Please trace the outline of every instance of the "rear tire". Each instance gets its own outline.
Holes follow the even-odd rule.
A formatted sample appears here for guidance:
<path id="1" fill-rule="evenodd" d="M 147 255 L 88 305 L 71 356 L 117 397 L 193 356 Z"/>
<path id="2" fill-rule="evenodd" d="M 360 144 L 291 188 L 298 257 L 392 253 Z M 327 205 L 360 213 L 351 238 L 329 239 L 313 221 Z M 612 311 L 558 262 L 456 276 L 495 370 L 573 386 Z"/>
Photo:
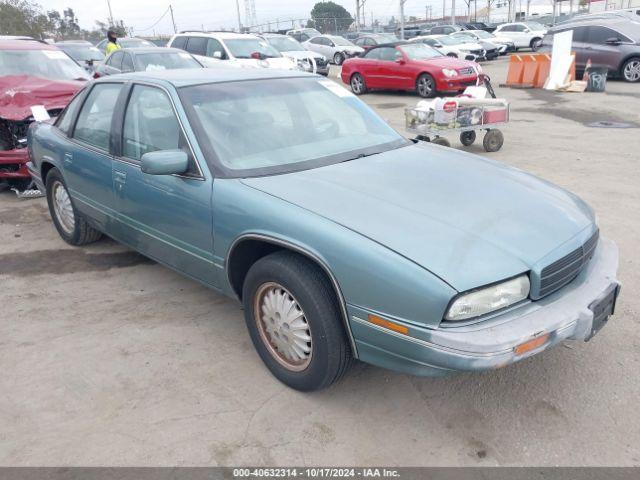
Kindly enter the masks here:
<path id="1" fill-rule="evenodd" d="M 416 82 L 416 90 L 419 95 L 424 98 L 430 98 L 434 97 L 437 93 L 436 84 L 434 79 L 431 75 L 427 73 L 422 73 L 418 78 Z"/>
<path id="2" fill-rule="evenodd" d="M 75 246 L 83 245 L 95 242 L 101 238 L 102 233 L 90 226 L 86 221 L 78 212 L 74 205 L 63 178 L 60 172 L 57 168 L 53 168 L 48 173 L 46 177 L 46 194 L 49 210 L 54 224 L 59 234 L 65 242 Z"/>
<path id="3" fill-rule="evenodd" d="M 352 362 L 351 348 L 342 322 L 342 318 L 335 294 L 323 271 L 315 264 L 301 255 L 287 251 L 280 251 L 261 258 L 250 268 L 243 285 L 243 300 L 245 319 L 252 341 L 263 362 L 276 378 L 291 388 L 302 391 L 312 391 L 328 387 L 343 376 Z"/>
<path id="4" fill-rule="evenodd" d="M 628 82 L 633 83 L 640 81 L 640 57 L 634 57 L 625 61 L 621 69 L 621 75 L 624 80 Z"/>
<path id="5" fill-rule="evenodd" d="M 352 91 L 355 95 L 361 95 L 367 92 L 367 88 L 365 80 L 362 75 L 358 73 L 354 73 L 350 80 L 350 84 Z"/>

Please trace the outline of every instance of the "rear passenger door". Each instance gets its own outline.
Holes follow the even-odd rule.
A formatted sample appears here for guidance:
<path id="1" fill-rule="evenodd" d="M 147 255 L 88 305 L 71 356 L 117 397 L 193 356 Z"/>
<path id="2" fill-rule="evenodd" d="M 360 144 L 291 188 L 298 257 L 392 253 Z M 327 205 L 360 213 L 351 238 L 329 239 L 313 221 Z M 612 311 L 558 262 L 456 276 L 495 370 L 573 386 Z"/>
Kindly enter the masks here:
<path id="1" fill-rule="evenodd" d="M 212 180 L 207 171 L 203 171 L 197 161 L 180 123 L 172 99 L 167 91 L 155 86 L 136 84 L 131 88 L 123 120 L 120 127 L 119 143 L 113 169 L 113 181 L 118 207 L 122 241 L 148 256 L 166 264 L 198 280 L 211 285 L 218 285 L 217 274 L 213 261 L 212 217 L 211 206 Z M 184 175 L 152 175 L 141 172 L 141 158 L 146 152 L 180 150 L 188 154 L 190 165 L 189 169 Z"/>
<path id="2" fill-rule="evenodd" d="M 108 231 L 115 222 L 116 211 L 112 180 L 112 157 L 114 122 L 114 112 L 123 88 L 122 83 L 97 83 L 91 89 L 84 101 L 76 120 L 70 140 L 65 146 L 63 157 L 64 176 L 75 205 L 82 213 L 94 219 L 101 229 Z"/>

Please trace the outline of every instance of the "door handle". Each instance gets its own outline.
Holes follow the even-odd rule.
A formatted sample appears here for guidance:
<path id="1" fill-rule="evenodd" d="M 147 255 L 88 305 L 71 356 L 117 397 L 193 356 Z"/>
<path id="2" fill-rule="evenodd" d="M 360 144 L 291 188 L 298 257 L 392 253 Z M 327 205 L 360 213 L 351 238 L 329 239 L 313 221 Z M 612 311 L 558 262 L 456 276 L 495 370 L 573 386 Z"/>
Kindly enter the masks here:
<path id="1" fill-rule="evenodd" d="M 66 166 L 71 165 L 73 162 L 73 155 L 70 153 L 65 153 L 64 155 L 63 164 Z"/>
<path id="2" fill-rule="evenodd" d="M 113 178 L 114 186 L 117 191 L 122 191 L 126 182 L 126 172 L 117 171 L 113 171 Z"/>

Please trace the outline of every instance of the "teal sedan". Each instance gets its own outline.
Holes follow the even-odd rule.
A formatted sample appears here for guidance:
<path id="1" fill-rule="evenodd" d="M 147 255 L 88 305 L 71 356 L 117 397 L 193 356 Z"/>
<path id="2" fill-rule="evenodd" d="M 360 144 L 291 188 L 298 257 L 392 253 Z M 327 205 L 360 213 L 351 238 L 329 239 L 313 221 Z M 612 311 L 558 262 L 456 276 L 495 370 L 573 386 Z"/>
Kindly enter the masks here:
<path id="1" fill-rule="evenodd" d="M 242 302 L 247 327 L 256 350 L 269 370 L 289 387 L 305 391 L 327 387 L 342 377 L 354 359 L 414 375 L 441 375 L 498 368 L 532 356 L 567 339 L 588 340 L 609 321 L 619 292 L 617 246 L 600 235 L 592 209 L 575 195 L 521 171 L 491 160 L 450 149 L 403 138 L 355 96 L 330 80 L 301 72 L 223 68 L 139 73 L 114 76 L 93 82 L 78 94 L 54 123 L 38 123 L 29 130 L 30 173 L 46 194 L 53 223 L 62 238 L 74 246 L 96 241 L 105 234 L 168 267 Z"/>

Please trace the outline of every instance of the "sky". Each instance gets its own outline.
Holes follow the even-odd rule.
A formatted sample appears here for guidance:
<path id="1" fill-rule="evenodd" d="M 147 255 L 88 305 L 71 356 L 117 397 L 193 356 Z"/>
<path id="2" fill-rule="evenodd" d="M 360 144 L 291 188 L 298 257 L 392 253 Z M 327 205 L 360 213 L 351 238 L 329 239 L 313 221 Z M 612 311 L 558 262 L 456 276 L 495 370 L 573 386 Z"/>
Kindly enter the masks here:
<path id="1" fill-rule="evenodd" d="M 173 0 L 174 15 L 178 30 L 231 28 L 237 26 L 236 0 Z M 154 26 L 168 8 L 170 0 L 110 0 L 114 18 L 123 19 L 126 25 L 134 28 L 134 33 L 138 35 L 166 34 L 173 33 L 170 17 L 168 13 Z M 290 19 L 308 18 L 316 0 L 255 0 L 257 23 L 275 22 L 277 18 L 281 20 L 281 29 L 291 25 Z M 109 16 L 107 0 L 34 0 L 46 10 L 55 9 L 61 11 L 68 7 L 73 8 L 82 28 L 93 29 L 96 18 L 105 21 Z M 399 0 L 365 0 L 365 16 L 369 24 L 372 11 L 375 17 L 385 22 L 392 16 L 399 17 Z M 425 16 L 425 5 L 432 4 L 433 16 L 440 16 L 442 9 L 442 0 L 407 0 L 405 7 L 406 15 Z M 353 15 L 355 11 L 355 0 L 333 0 L 345 7 Z M 466 7 L 464 0 L 457 0 L 456 5 L 458 14 L 462 14 Z M 244 16 L 244 0 L 239 0 L 243 18 Z M 451 0 L 447 0 L 447 9 L 451 9 Z M 478 4 L 478 9 L 485 3 L 481 0 Z"/>

